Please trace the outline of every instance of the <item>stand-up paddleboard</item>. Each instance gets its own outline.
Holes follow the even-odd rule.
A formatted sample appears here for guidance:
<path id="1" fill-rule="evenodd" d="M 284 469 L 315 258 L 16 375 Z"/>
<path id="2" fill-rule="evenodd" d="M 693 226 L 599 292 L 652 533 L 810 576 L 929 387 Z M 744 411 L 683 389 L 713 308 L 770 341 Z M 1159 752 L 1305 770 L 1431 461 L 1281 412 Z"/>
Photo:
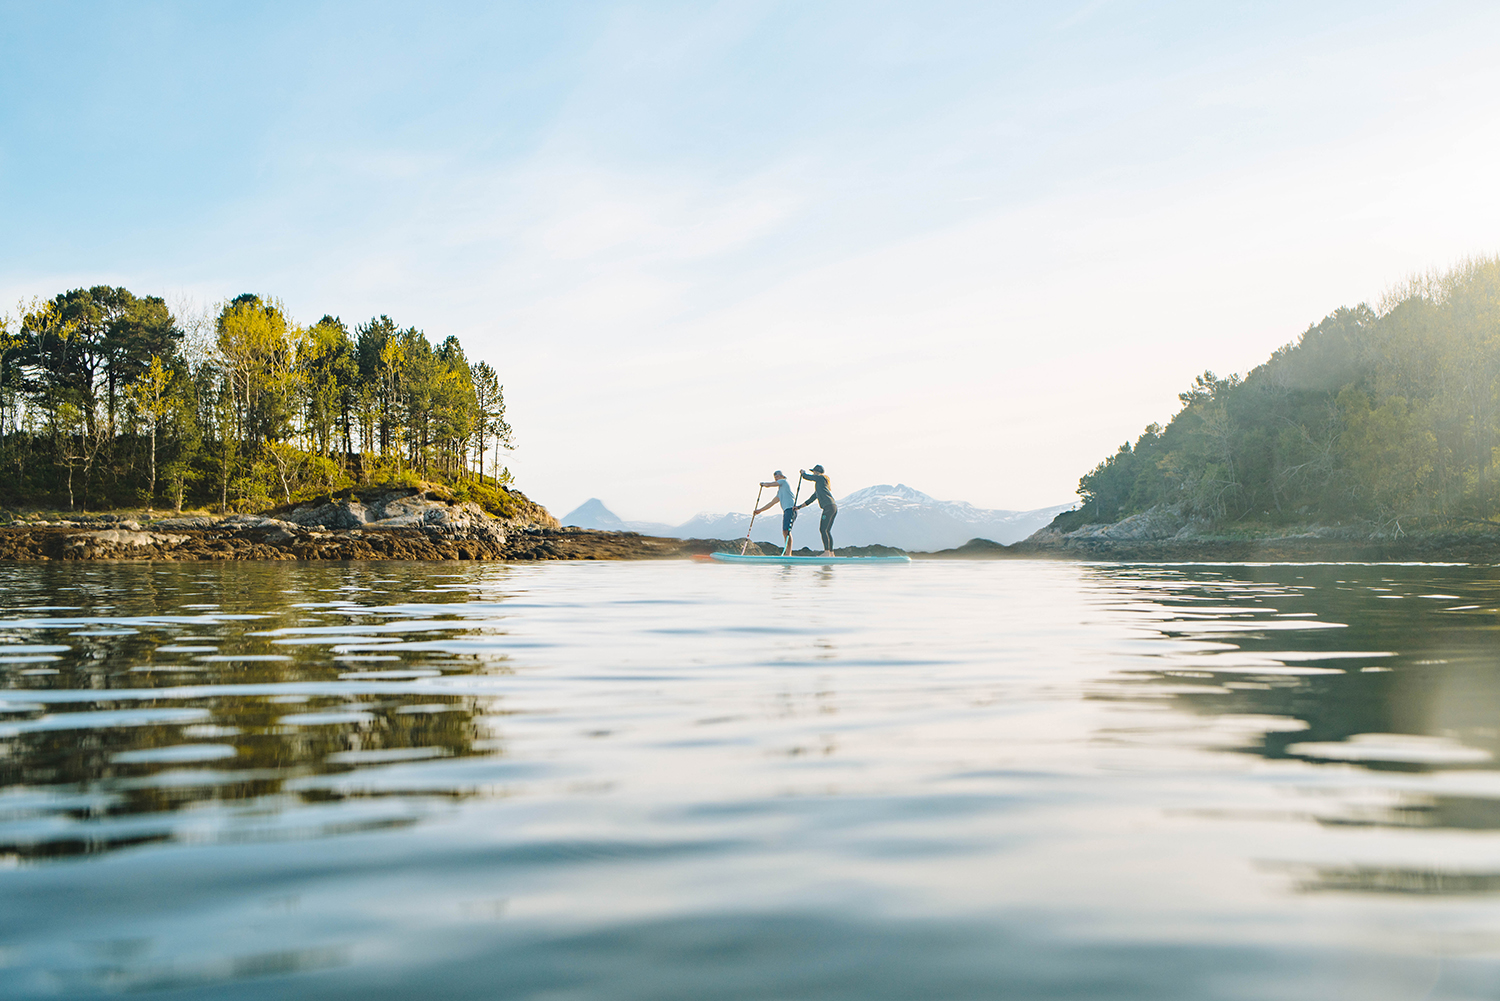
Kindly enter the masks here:
<path id="1" fill-rule="evenodd" d="M 882 563 L 910 563 L 910 557 L 904 555 L 888 556 L 848 557 L 761 555 L 744 555 L 732 553 L 716 552 L 708 555 L 714 560 L 735 563 L 804 564 L 859 564 Z"/>

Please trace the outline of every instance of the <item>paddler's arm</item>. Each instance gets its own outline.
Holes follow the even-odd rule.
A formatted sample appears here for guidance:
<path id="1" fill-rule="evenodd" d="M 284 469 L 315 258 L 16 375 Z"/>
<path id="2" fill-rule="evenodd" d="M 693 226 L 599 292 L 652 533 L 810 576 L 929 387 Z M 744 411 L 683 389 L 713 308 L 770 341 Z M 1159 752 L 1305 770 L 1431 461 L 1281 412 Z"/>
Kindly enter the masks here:
<path id="1" fill-rule="evenodd" d="M 779 496 L 773 496 L 771 500 L 764 505 L 754 510 L 754 516 L 766 511 L 775 506 L 779 503 Z M 763 481 L 758 485 L 763 488 L 776 488 L 779 484 L 774 481 Z"/>
<path id="2" fill-rule="evenodd" d="M 800 479 L 814 483 L 815 491 L 813 495 L 809 497 L 808 501 L 798 506 L 798 508 L 805 508 L 813 504 L 817 500 L 816 487 L 820 485 L 818 481 L 822 480 L 826 482 L 826 477 L 819 474 L 810 474 L 804 470 L 799 470 L 799 475 Z"/>

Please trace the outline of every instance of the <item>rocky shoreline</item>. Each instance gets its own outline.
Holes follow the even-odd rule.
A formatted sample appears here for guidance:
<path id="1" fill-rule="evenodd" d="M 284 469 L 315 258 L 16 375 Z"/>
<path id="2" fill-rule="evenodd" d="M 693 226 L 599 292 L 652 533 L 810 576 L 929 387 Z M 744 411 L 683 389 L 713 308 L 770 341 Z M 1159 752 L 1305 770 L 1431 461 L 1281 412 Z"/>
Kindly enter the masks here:
<path id="1" fill-rule="evenodd" d="M 1042 558 L 1118 562 L 1421 562 L 1500 563 L 1500 538 L 1484 538 L 1465 533 L 1426 533 L 1396 538 L 1341 539 L 1337 538 L 1275 537 L 1249 539 L 1149 540 L 1130 541 L 1101 539 L 1057 544 L 1022 542 L 1004 548 L 1004 553 L 968 554 L 960 550 L 950 551 L 954 557 L 985 558 Z"/>
<path id="2" fill-rule="evenodd" d="M 683 559 L 715 552 L 739 551 L 744 540 L 687 540 L 573 528 L 525 527 L 491 538 L 443 537 L 414 528 L 354 529 L 331 531 L 289 528 L 253 522 L 164 530 L 155 524 L 147 528 L 44 525 L 0 528 L 0 561 L 109 560 L 209 561 L 220 560 L 397 560 L 420 561 L 471 560 L 498 561 Z M 919 560 L 1047 559 L 1112 562 L 1429 562 L 1500 563 L 1500 540 L 1454 534 L 1379 540 L 1295 538 L 1240 540 L 1094 540 L 1054 544 L 1026 541 L 1007 546 L 981 539 L 941 552 L 908 554 Z M 876 555 L 900 552 L 886 547 L 861 547 L 857 550 L 839 550 L 839 555 Z"/>
<path id="3" fill-rule="evenodd" d="M 618 532 L 537 526 L 514 527 L 497 535 L 447 535 L 412 527 L 329 530 L 289 525 L 276 520 L 240 517 L 201 527 L 143 526 L 130 522 L 0 527 L 0 561 L 109 560 L 205 561 L 226 560 L 391 560 L 424 561 L 471 560 L 495 561 L 683 559 L 715 552 L 739 552 L 744 540 L 673 539 Z M 1470 534 L 1450 533 L 1386 539 L 1283 538 L 1174 540 L 1027 540 L 1008 546 L 977 538 L 963 547 L 932 553 L 910 553 L 917 560 L 1045 559 L 1112 562 L 1433 562 L 1500 563 L 1500 538 L 1478 538 Z M 874 546 L 839 550 L 839 556 L 898 554 L 896 549 Z M 759 546 L 763 554 L 777 552 L 776 546 Z"/>
<path id="4" fill-rule="evenodd" d="M 511 517 L 497 517 L 441 488 L 425 487 L 355 489 L 254 515 L 198 515 L 135 519 L 103 514 L 56 520 L 22 520 L 0 528 L 0 561 L 137 560 L 184 561 L 251 560 L 318 560 L 499 561 L 680 559 L 742 549 L 744 539 L 681 539 L 563 527 L 544 509 L 515 492 L 506 500 Z M 1215 535 L 1212 527 L 1184 521 L 1169 511 L 1154 510 L 1111 524 L 1078 524 L 1077 512 L 1069 512 L 1023 541 L 1008 546 L 978 538 L 949 551 L 908 554 L 917 559 L 1054 559 L 1117 562 L 1500 562 L 1500 526 L 1476 526 L 1473 530 L 1382 535 L 1365 526 L 1305 527 L 1295 530 L 1247 532 L 1238 537 Z M 841 557 L 900 554 L 901 550 L 882 545 L 839 549 Z M 763 555 L 780 551 L 774 544 L 754 544 Z"/>
<path id="5" fill-rule="evenodd" d="M 427 487 L 353 489 L 255 515 L 212 516 L 196 515 L 133 520 L 111 515 L 85 516 L 54 521 L 31 520 L 0 527 L 0 561 L 109 560 L 211 561 L 218 560 L 474 560 L 503 561 L 661 559 L 682 558 L 740 546 L 738 541 L 663 539 L 626 532 L 602 532 L 560 527 L 554 517 L 516 493 L 511 508 L 516 517 L 496 518 L 471 502 L 458 501 L 447 489 Z"/>
<path id="6" fill-rule="evenodd" d="M 663 539 L 622 533 L 566 528 L 524 528 L 497 538 L 441 538 L 413 528 L 357 529 L 339 531 L 289 530 L 273 525 L 243 524 L 167 531 L 125 528 L 83 529 L 66 525 L 0 529 L 0 561 L 101 560 L 211 561 L 216 560 L 402 560 L 415 561 L 478 560 L 497 561 L 679 559 L 739 547 L 740 541 Z"/>
<path id="7" fill-rule="evenodd" d="M 1241 527 L 1216 525 L 1187 518 L 1172 508 L 1159 506 L 1113 523 L 1081 523 L 1080 511 L 1062 513 L 1048 526 L 999 553 L 976 540 L 963 549 L 974 547 L 974 555 L 1140 562 L 1500 562 L 1500 525 L 1474 524 L 1463 530 L 1430 530 L 1403 532 L 1400 528 L 1358 524 Z"/>

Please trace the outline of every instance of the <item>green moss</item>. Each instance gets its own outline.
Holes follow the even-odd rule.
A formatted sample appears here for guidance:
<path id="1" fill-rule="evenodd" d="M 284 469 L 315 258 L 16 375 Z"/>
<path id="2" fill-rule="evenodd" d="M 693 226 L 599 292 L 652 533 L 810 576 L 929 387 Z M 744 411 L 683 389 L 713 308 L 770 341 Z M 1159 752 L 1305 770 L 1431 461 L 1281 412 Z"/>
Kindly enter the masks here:
<path id="1" fill-rule="evenodd" d="M 465 481 L 455 487 L 454 492 L 456 498 L 462 501 L 472 501 L 492 516 L 509 519 L 523 518 L 530 503 L 520 504 L 510 490 L 491 482 L 477 481 Z"/>

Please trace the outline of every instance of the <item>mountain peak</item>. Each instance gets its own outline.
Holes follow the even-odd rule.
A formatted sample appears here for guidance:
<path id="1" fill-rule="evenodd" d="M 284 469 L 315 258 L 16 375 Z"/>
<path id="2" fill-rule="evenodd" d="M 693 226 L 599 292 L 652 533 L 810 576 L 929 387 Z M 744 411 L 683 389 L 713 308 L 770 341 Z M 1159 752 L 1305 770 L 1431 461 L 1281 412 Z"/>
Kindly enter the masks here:
<path id="1" fill-rule="evenodd" d="M 840 499 L 841 506 L 862 506 L 881 500 L 921 504 L 933 504 L 940 503 L 930 496 L 904 484 L 891 485 L 887 484 L 880 484 L 854 491 Z"/>
<path id="2" fill-rule="evenodd" d="M 627 530 L 624 522 L 604 505 L 602 501 L 596 498 L 592 498 L 559 520 L 562 525 L 591 529 L 611 531 L 620 531 Z"/>

